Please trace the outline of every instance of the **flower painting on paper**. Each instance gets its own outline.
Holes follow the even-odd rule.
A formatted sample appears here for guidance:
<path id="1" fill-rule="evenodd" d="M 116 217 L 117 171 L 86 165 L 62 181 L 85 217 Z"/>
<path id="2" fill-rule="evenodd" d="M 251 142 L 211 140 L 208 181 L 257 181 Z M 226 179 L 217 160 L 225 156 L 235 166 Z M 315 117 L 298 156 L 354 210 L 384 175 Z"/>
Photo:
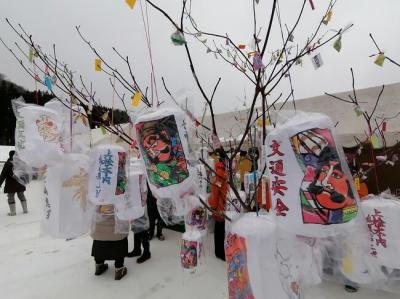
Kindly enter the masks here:
<path id="1" fill-rule="evenodd" d="M 55 122 L 52 118 L 47 115 L 40 115 L 38 119 L 36 121 L 36 127 L 37 125 L 39 135 L 42 137 L 45 142 L 55 143 L 60 141 L 60 134 L 58 130 L 57 126 Z"/>
<path id="2" fill-rule="evenodd" d="M 76 188 L 73 197 L 73 199 L 79 202 L 81 207 L 82 211 L 86 212 L 87 207 L 88 179 L 88 174 L 86 170 L 82 168 L 80 168 L 80 170 L 79 174 L 75 175 L 63 182 L 62 187 L 67 188 Z"/>

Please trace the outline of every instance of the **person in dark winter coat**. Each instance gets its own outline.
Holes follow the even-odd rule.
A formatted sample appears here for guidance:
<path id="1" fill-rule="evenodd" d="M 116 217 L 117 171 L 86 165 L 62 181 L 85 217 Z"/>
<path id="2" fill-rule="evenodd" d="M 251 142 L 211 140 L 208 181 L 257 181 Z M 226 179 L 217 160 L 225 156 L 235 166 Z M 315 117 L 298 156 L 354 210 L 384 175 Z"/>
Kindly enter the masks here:
<path id="1" fill-rule="evenodd" d="M 16 214 L 15 194 L 17 194 L 22 206 L 24 213 L 28 213 L 27 202 L 25 197 L 24 192 L 27 189 L 13 177 L 13 157 L 16 151 L 9 151 L 9 158 L 5 164 L 1 173 L 0 178 L 0 188 L 4 181 L 5 181 L 4 193 L 6 193 L 8 197 L 8 202 L 10 209 L 10 213 L 7 214 L 10 216 L 15 216 Z"/>
<path id="2" fill-rule="evenodd" d="M 154 237 L 155 229 L 156 228 L 157 228 L 156 235 L 157 238 L 162 241 L 166 239 L 162 233 L 163 223 L 163 221 L 159 213 L 157 206 L 157 200 L 153 195 L 151 191 L 149 186 L 148 185 L 148 189 L 147 206 L 149 219 L 150 223 L 149 234 L 149 240 L 150 240 Z"/>
<path id="3" fill-rule="evenodd" d="M 128 253 L 128 238 L 127 240 L 128 233 L 116 233 L 114 210 L 114 205 L 102 205 L 97 207 L 96 208 L 94 227 L 92 228 L 91 237 L 93 238 L 92 253 L 91 255 L 94 257 L 96 266 L 95 271 L 95 275 L 100 275 L 108 269 L 108 264 L 105 263 L 105 260 L 115 260 L 115 280 L 119 280 L 127 274 L 127 269 L 124 265 L 124 259 Z M 123 227 L 120 231 L 129 231 L 129 222 L 123 222 Z"/>
<path id="4" fill-rule="evenodd" d="M 132 251 L 128 253 L 127 257 L 135 257 L 139 256 L 140 257 L 136 260 L 138 264 L 140 264 L 146 261 L 151 258 L 150 248 L 149 235 L 149 222 L 147 213 L 146 209 L 143 216 L 133 221 L 131 228 L 134 234 L 134 247 Z M 142 245 L 143 247 L 143 253 L 142 250 Z"/>

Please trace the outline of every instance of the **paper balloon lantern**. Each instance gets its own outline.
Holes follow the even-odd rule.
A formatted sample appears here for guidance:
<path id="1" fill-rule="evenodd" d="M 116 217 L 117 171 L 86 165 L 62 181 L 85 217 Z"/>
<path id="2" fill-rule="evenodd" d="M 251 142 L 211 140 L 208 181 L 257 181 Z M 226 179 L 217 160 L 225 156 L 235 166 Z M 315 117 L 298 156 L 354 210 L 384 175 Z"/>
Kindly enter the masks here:
<path id="1" fill-rule="evenodd" d="M 90 147 L 90 136 L 89 138 L 90 130 L 90 126 L 88 117 L 84 108 L 81 106 L 73 104 L 73 105 L 65 101 L 63 102 L 57 99 L 53 99 L 45 104 L 45 107 L 52 109 L 56 111 L 61 115 L 63 124 L 63 141 L 64 147 L 67 152 L 74 152 L 76 153 L 81 152 L 83 153 L 89 151 Z"/>
<path id="2" fill-rule="evenodd" d="M 201 263 L 202 254 L 203 252 L 203 248 L 202 235 L 197 231 L 185 232 L 182 236 L 181 247 L 180 259 L 181 257 L 181 265 L 184 270 L 190 273 L 195 273 Z"/>
<path id="3" fill-rule="evenodd" d="M 54 110 L 34 105 L 25 105 L 18 108 L 16 112 L 17 124 L 15 134 L 16 146 L 16 150 L 20 159 L 29 165 L 35 167 L 40 167 L 60 160 L 64 154 L 64 150 L 62 144 L 62 138 L 63 124 L 59 113 Z"/>
<path id="4" fill-rule="evenodd" d="M 145 174 L 141 167 L 140 161 L 136 159 L 132 159 L 131 164 L 128 171 L 128 183 L 126 195 L 120 200 L 116 201 L 115 205 L 116 215 L 119 219 L 124 220 L 132 220 L 137 219 L 143 216 L 145 212 L 146 205 L 147 199 L 147 186 Z"/>
<path id="5" fill-rule="evenodd" d="M 170 109 L 159 109 L 158 111 L 146 114 L 138 117 L 135 123 L 138 144 L 145 166 L 149 185 L 155 198 L 166 198 L 183 197 L 193 186 L 195 174 L 195 170 L 189 161 L 189 152 L 187 124 L 183 113 Z"/>
<path id="6" fill-rule="evenodd" d="M 229 299 L 250 298 L 258 299 L 277 298 L 290 298 L 285 291 L 282 286 L 279 275 L 278 264 L 275 257 L 276 249 L 276 225 L 272 217 L 267 215 L 262 215 L 258 216 L 254 213 L 246 213 L 237 220 L 231 227 L 231 231 L 227 234 L 225 244 L 225 251 L 227 267 Z M 298 282 L 293 280 L 293 286 L 297 287 Z"/>
<path id="7" fill-rule="evenodd" d="M 298 113 L 285 123 L 276 127 L 266 137 L 268 176 L 270 180 L 270 190 L 273 208 L 280 226 L 293 233 L 313 237 L 323 237 L 337 234 L 337 229 L 345 227 L 358 216 L 357 196 L 349 170 L 341 148 L 336 142 L 333 133 L 333 126 L 331 120 L 325 115 L 314 113 Z"/>
<path id="8" fill-rule="evenodd" d="M 123 202 L 127 186 L 126 164 L 127 154 L 125 149 L 120 146 L 108 144 L 98 146 L 91 151 L 90 157 L 89 180 L 89 200 L 93 203 L 97 205 L 112 204 L 116 205 L 119 201 Z"/>
<path id="9" fill-rule="evenodd" d="M 369 251 L 371 256 L 381 265 L 388 267 L 400 269 L 400 261 L 398 258 L 400 247 L 400 202 L 393 199 L 386 199 L 378 197 L 376 197 L 363 201 L 361 204 L 362 209 L 366 218 L 367 223 L 370 235 Z"/>
<path id="10" fill-rule="evenodd" d="M 78 154 L 67 154 L 58 164 L 47 167 L 45 183 L 45 199 L 44 212 L 41 223 L 41 228 L 44 233 L 56 238 L 74 238 L 83 235 L 89 231 L 91 224 L 92 208 L 87 199 L 89 156 Z"/>
<path id="11" fill-rule="evenodd" d="M 185 217 L 186 230 L 197 230 L 202 232 L 206 232 L 207 224 L 207 210 L 206 208 L 200 201 L 196 196 L 189 196 L 187 199 L 187 207 L 188 211 Z"/>

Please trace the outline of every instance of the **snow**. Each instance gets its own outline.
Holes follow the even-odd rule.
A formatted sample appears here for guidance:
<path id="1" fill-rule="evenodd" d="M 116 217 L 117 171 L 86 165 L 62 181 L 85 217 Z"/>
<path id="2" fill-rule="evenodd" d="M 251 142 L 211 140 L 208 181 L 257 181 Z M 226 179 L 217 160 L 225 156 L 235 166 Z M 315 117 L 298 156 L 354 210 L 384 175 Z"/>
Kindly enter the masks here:
<path id="1" fill-rule="evenodd" d="M 7 217 L 8 207 L 5 194 L 0 194 L 0 251 L 2 255 L 0 262 L 0 287 L 2 299 L 12 299 L 39 298 L 43 299 L 84 298 L 108 299 L 113 298 L 135 298 L 148 299 L 189 298 L 193 299 L 202 298 L 218 299 L 227 298 L 226 276 L 225 263 L 213 257 L 213 236 L 209 234 L 206 247 L 207 255 L 204 267 L 194 277 L 183 273 L 179 264 L 180 234 L 169 230 L 164 231 L 167 240 L 162 242 L 156 239 L 151 241 L 151 248 L 152 258 L 139 266 L 134 259 L 126 259 L 125 263 L 128 268 L 128 274 L 120 281 L 114 281 L 113 263 L 108 261 L 110 268 L 103 276 L 94 276 L 94 263 L 90 254 L 92 240 L 89 235 L 70 241 L 54 239 L 40 234 L 40 217 L 42 201 L 42 184 L 34 181 L 28 188 L 26 195 L 28 202 L 29 214 L 23 214 L 17 201 L 17 217 Z M 345 291 L 342 286 L 330 283 L 325 283 L 307 291 L 306 299 L 332 299 L 357 298 L 370 299 L 376 298 L 387 299 L 398 299 L 399 295 L 365 289 L 361 289 L 358 293 L 350 294 Z M 129 238 L 131 250 L 132 234 Z"/>

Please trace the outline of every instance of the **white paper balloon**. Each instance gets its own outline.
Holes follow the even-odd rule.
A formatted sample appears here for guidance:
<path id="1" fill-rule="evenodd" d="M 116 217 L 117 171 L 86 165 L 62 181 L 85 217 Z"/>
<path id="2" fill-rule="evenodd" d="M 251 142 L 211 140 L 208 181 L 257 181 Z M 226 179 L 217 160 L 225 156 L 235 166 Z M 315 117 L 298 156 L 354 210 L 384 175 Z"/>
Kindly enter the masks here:
<path id="1" fill-rule="evenodd" d="M 146 205 L 147 199 L 147 186 L 145 173 L 142 170 L 140 161 L 136 159 L 132 159 L 130 167 L 128 171 L 128 189 L 123 199 L 117 201 L 115 205 L 116 215 L 119 219 L 124 220 L 134 220 L 139 218 L 143 216 L 145 212 Z"/>
<path id="2" fill-rule="evenodd" d="M 89 181 L 89 200 L 97 205 L 112 204 L 117 205 L 119 202 L 124 200 L 127 184 L 126 164 L 127 154 L 125 149 L 120 146 L 108 144 L 104 144 L 92 149 L 90 156 Z"/>
<path id="3" fill-rule="evenodd" d="M 266 139 L 268 176 L 270 180 L 270 186 L 272 205 L 279 225 L 286 230 L 296 234 L 313 237 L 323 237 L 335 235 L 339 228 L 343 228 L 358 216 L 358 196 L 355 191 L 353 182 L 341 148 L 334 139 L 332 122 L 327 116 L 315 113 L 298 113 L 285 123 L 279 125 L 268 134 Z"/>
<path id="4" fill-rule="evenodd" d="M 231 227 L 231 232 L 227 234 L 225 245 L 225 252 L 227 264 L 229 299 L 249 298 L 262 299 L 273 298 L 289 298 L 282 286 L 279 275 L 278 264 L 275 257 L 276 249 L 276 225 L 272 217 L 268 215 L 260 215 L 258 216 L 254 213 L 246 213 L 237 220 Z"/>
<path id="5" fill-rule="evenodd" d="M 181 267 L 186 271 L 190 273 L 194 273 L 198 268 L 202 262 L 203 250 L 203 242 L 201 233 L 195 230 L 193 231 L 186 232 L 182 235 L 181 246 L 181 251 L 180 255 L 181 259 Z"/>
<path id="6" fill-rule="evenodd" d="M 15 132 L 16 150 L 20 159 L 29 165 L 35 167 L 41 167 L 47 164 L 51 164 L 62 159 L 64 152 L 62 144 L 62 138 L 63 124 L 59 113 L 54 110 L 35 105 L 26 105 L 19 108 L 18 107 L 16 116 L 17 120 L 17 127 Z"/>
<path id="7" fill-rule="evenodd" d="M 188 134 L 187 129 L 188 125 L 185 120 L 185 115 L 181 112 L 171 109 L 159 109 L 158 111 L 146 114 L 138 117 L 135 123 L 137 138 L 142 158 L 144 162 L 149 185 L 153 194 L 157 198 L 182 198 L 194 188 L 195 168 L 191 163 L 189 157 L 189 153 Z"/>
<path id="8" fill-rule="evenodd" d="M 92 207 L 87 200 L 87 196 L 89 157 L 85 155 L 77 154 L 68 154 L 56 165 L 49 166 L 46 173 L 45 186 L 45 200 L 44 213 L 41 223 L 41 228 L 44 233 L 56 238 L 74 238 L 83 235 L 89 231 L 91 223 L 92 211 Z"/>
<path id="9" fill-rule="evenodd" d="M 398 257 L 400 249 L 400 202 L 392 199 L 386 199 L 378 197 L 374 197 L 373 199 L 369 199 L 362 202 L 361 206 L 365 216 L 370 234 L 369 251 L 371 255 L 378 263 L 387 267 L 400 269 L 400 261 Z"/>

